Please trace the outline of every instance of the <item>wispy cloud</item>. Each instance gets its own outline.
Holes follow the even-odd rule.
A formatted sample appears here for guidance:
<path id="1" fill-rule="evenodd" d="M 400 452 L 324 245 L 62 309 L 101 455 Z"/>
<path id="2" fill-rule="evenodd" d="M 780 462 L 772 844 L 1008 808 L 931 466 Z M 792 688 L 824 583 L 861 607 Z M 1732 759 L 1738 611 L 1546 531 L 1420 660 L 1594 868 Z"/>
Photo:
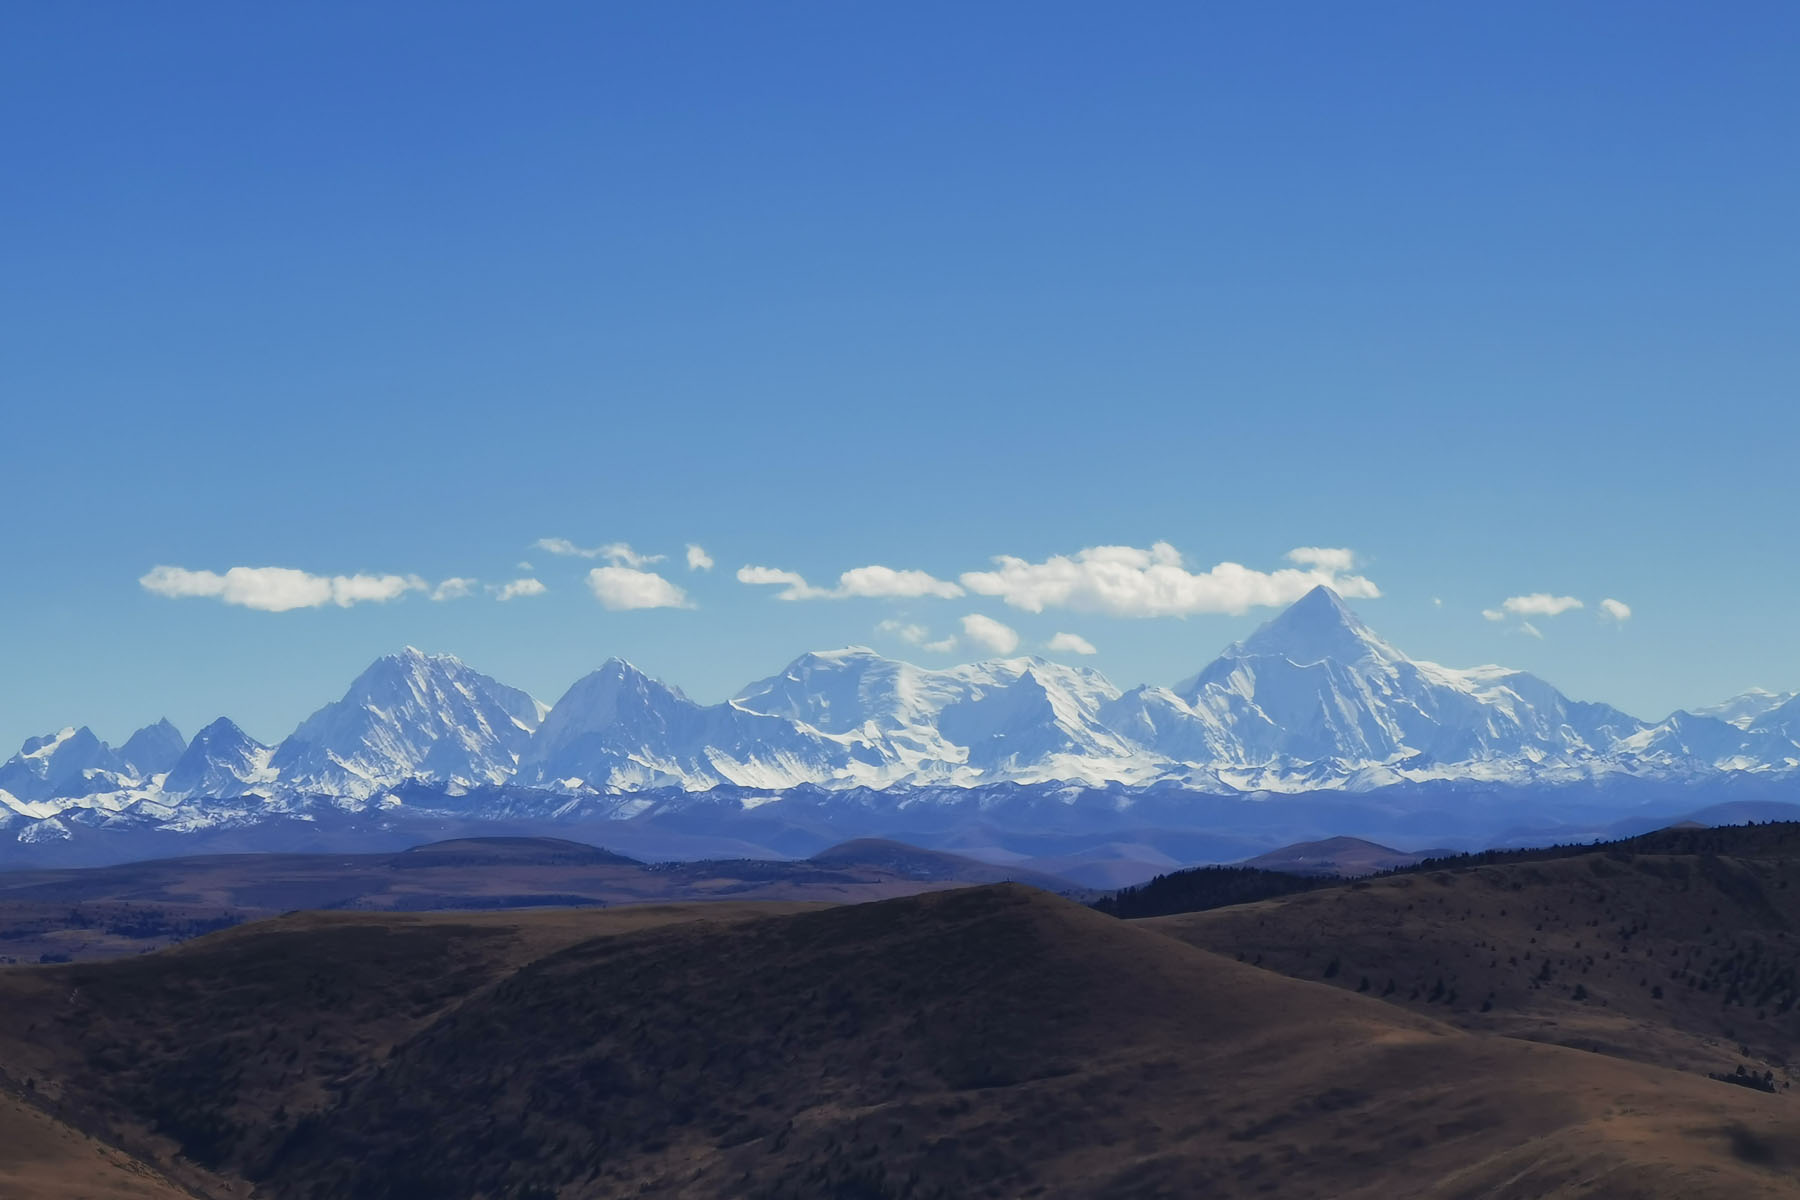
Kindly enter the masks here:
<path id="1" fill-rule="evenodd" d="M 1498 607 L 1483 609 L 1480 614 L 1486 621 L 1499 623 L 1518 618 L 1514 631 L 1539 639 L 1544 637 L 1542 630 L 1528 618 L 1554 617 L 1586 606 L 1577 597 L 1540 592 L 1507 597 Z"/>
<path id="2" fill-rule="evenodd" d="M 691 543 L 686 546 L 686 562 L 690 571 L 710 571 L 715 564 L 713 559 L 700 545 Z"/>
<path id="3" fill-rule="evenodd" d="M 1556 616 L 1568 611 L 1581 609 L 1585 606 L 1582 601 L 1572 596 L 1559 596 L 1543 592 L 1510 597 L 1504 600 L 1501 606 L 1506 613 L 1521 616 Z"/>
<path id="4" fill-rule="evenodd" d="M 1351 572 L 1356 564 L 1356 557 L 1352 550 L 1345 548 L 1298 547 L 1289 551 L 1285 557 L 1291 562 L 1335 574 Z"/>
<path id="5" fill-rule="evenodd" d="M 540 538 L 533 546 L 560 557 L 603 558 L 617 565 L 637 568 L 663 561 L 667 556 L 639 554 L 626 542 L 615 542 L 592 548 L 582 547 L 565 538 Z"/>
<path id="6" fill-rule="evenodd" d="M 968 614 L 961 619 L 964 636 L 977 646 L 996 654 L 1009 654 L 1018 648 L 1020 638 L 1015 630 L 999 621 L 982 614 Z"/>
<path id="7" fill-rule="evenodd" d="M 912 645 L 921 645 L 931 638 L 929 628 L 921 624 L 904 622 L 892 619 L 880 621 L 876 627 L 877 632 L 889 634 Z"/>
<path id="8" fill-rule="evenodd" d="M 440 602 L 467 597 L 473 593 L 479 581 L 473 578 L 459 577 L 452 577 L 441 581 L 431 593 L 431 600 Z"/>
<path id="9" fill-rule="evenodd" d="M 159 564 L 138 579 L 146 591 L 172 598 L 212 598 L 227 604 L 263 611 L 278 612 L 334 605 L 346 608 L 359 603 L 392 601 L 411 591 L 431 591 L 431 585 L 417 575 L 369 574 L 322 576 L 293 568 L 236 566 L 222 573 Z"/>
<path id="10" fill-rule="evenodd" d="M 1198 573 L 1184 567 L 1182 555 L 1169 543 L 1159 542 L 1146 549 L 1126 546 L 1097 546 L 1035 562 L 1012 556 L 998 556 L 995 570 L 964 573 L 959 580 L 971 593 L 999 597 L 1008 605 L 1035 613 L 1057 608 L 1127 617 L 1157 617 L 1215 613 L 1238 614 L 1253 608 L 1287 605 L 1317 586 L 1327 585 L 1348 598 L 1379 598 L 1381 591 L 1369 578 L 1353 573 L 1355 554 L 1347 549 L 1299 547 L 1286 556 L 1299 566 L 1262 571 L 1225 561 Z"/>
<path id="11" fill-rule="evenodd" d="M 1070 632 L 1058 632 L 1047 642 L 1047 649 L 1054 653 L 1072 653 L 1085 656 L 1097 654 L 1097 648 L 1084 637 Z"/>
<path id="12" fill-rule="evenodd" d="M 921 624 L 890 619 L 879 622 L 876 628 L 878 632 L 889 634 L 929 652 L 936 653 L 947 653 L 955 649 L 959 639 L 953 634 L 940 639 L 932 639 L 930 629 Z"/>
<path id="13" fill-rule="evenodd" d="M 953 598 L 963 595 L 963 589 L 954 583 L 936 578 L 923 571 L 872 565 L 855 568 L 842 573 L 835 588 L 818 587 L 809 583 L 799 573 L 771 567 L 748 565 L 737 570 L 736 577 L 740 582 L 760 586 L 781 586 L 784 590 L 777 595 L 780 600 L 865 598 Z"/>
<path id="14" fill-rule="evenodd" d="M 539 538 L 533 545 L 533 548 L 543 550 L 554 555 L 572 557 L 596 558 L 602 553 L 601 548 L 586 549 L 578 546 L 568 539 L 556 537 Z"/>
<path id="15" fill-rule="evenodd" d="M 587 575 L 588 587 L 605 608 L 616 611 L 663 608 L 693 608 L 683 589 L 655 573 L 626 566 L 595 567 Z"/>
<path id="16" fill-rule="evenodd" d="M 765 566 L 747 565 L 737 569 L 736 577 L 739 582 L 756 586 L 781 586 L 784 590 L 777 594 L 779 599 L 792 601 L 827 597 L 831 594 L 829 590 L 813 587 L 798 573 Z"/>
<path id="17" fill-rule="evenodd" d="M 1598 607 L 1599 614 L 1603 620 L 1608 620 L 1618 623 L 1622 623 L 1629 620 L 1632 616 L 1632 610 L 1630 606 L 1619 600 L 1610 597 L 1602 599 Z"/>
<path id="18" fill-rule="evenodd" d="M 490 588 L 497 600 L 504 602 L 518 598 L 538 596 L 546 593 L 548 588 L 536 578 L 528 577 L 514 580 L 501 586 Z"/>

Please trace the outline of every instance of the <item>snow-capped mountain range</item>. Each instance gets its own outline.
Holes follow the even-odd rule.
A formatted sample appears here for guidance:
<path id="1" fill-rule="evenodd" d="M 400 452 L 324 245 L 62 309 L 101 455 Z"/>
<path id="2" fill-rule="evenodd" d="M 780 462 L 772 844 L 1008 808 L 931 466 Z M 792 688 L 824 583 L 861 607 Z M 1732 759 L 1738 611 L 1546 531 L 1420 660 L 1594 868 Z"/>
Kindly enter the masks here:
<path id="1" fill-rule="evenodd" d="M 81 727 L 30 740 L 0 768 L 0 837 L 32 842 L 69 836 L 69 822 L 195 828 L 265 809 L 291 813 L 316 804 L 354 810 L 402 803 L 395 790 L 428 788 L 446 797 L 523 789 L 576 800 L 616 797 L 609 812 L 631 816 L 634 796 L 729 792 L 746 809 L 792 788 L 894 795 L 896 805 L 951 789 L 1090 786 L 1183 788 L 1209 794 L 1379 790 L 1385 786 L 1455 780 L 1507 785 L 1588 782 L 1610 776 L 1701 781 L 1727 775 L 1800 776 L 1800 693 L 1751 692 L 1712 708 L 1649 723 L 1602 704 L 1573 701 L 1537 677 L 1493 666 L 1459 670 L 1410 659 L 1375 635 L 1332 591 L 1321 586 L 1176 687 L 1117 688 L 1096 672 L 1025 656 L 931 671 L 859 648 L 808 654 L 722 704 L 702 705 L 617 658 L 579 680 L 551 707 L 449 658 L 409 649 L 380 659 L 276 746 L 261 745 L 223 717 L 186 742 L 166 720 L 139 731 L 115 750 Z"/>

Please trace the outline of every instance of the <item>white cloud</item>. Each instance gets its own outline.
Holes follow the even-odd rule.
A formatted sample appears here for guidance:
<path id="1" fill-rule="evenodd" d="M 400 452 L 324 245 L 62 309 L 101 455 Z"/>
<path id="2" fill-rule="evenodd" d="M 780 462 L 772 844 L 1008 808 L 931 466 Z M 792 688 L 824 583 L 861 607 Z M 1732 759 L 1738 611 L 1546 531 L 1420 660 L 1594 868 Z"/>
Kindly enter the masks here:
<path id="1" fill-rule="evenodd" d="M 691 543 L 686 545 L 686 560 L 688 568 L 692 571 L 710 571 L 715 564 L 713 559 L 700 545 Z"/>
<path id="2" fill-rule="evenodd" d="M 1431 600 L 1432 605 L 1435 607 L 1442 607 L 1443 602 L 1441 597 L 1434 596 Z"/>
<path id="3" fill-rule="evenodd" d="M 1285 556 L 1289 561 L 1305 566 L 1313 567 L 1331 573 L 1347 573 L 1355 567 L 1355 555 L 1351 550 L 1344 548 L 1298 547 L 1289 551 Z"/>
<path id="4" fill-rule="evenodd" d="M 778 594 L 778 598 L 784 600 L 801 600 L 830 596 L 830 590 L 812 587 L 799 573 L 763 566 L 746 565 L 738 569 L 735 577 L 742 583 L 761 586 L 782 585 L 785 590 Z"/>
<path id="5" fill-rule="evenodd" d="M 932 653 L 948 653 L 956 648 L 959 640 L 954 634 L 932 641 L 929 629 L 921 624 L 889 619 L 880 622 L 876 627 L 877 632 L 893 635 L 903 641 Z"/>
<path id="6" fill-rule="evenodd" d="M 1482 617 L 1491 622 L 1501 622 L 1507 620 L 1507 615 L 1504 611 L 1497 609 L 1484 609 L 1481 613 Z"/>
<path id="7" fill-rule="evenodd" d="M 970 614 L 963 617 L 961 621 L 964 634 L 971 642 L 984 649 L 997 654 L 1009 654 L 1017 648 L 1020 639 L 1016 631 L 1001 622 L 981 614 Z"/>
<path id="8" fill-rule="evenodd" d="M 926 597 L 955 598 L 964 595 L 963 589 L 953 583 L 935 578 L 926 572 L 917 570 L 899 570 L 879 565 L 869 565 L 842 572 L 836 594 L 840 596 L 906 598 Z"/>
<path id="9" fill-rule="evenodd" d="M 1508 613 L 1521 616 L 1555 616 L 1567 611 L 1579 609 L 1585 607 L 1579 599 L 1569 596 L 1557 596 L 1547 593 L 1535 593 L 1511 597 L 1504 600 L 1501 607 Z"/>
<path id="10" fill-rule="evenodd" d="M 521 560 L 515 564 L 515 569 L 524 572 L 530 572 L 534 570 L 533 565 L 528 561 Z"/>
<path id="11" fill-rule="evenodd" d="M 451 577 L 440 582 L 431 594 L 431 599 L 438 602 L 463 598 L 472 594 L 479 580 L 462 577 Z"/>
<path id="12" fill-rule="evenodd" d="M 559 556 L 590 558 L 604 558 L 616 565 L 638 568 L 662 561 L 667 556 L 638 554 L 628 543 L 616 542 L 592 548 L 584 548 L 564 538 L 541 538 L 533 546 Z"/>
<path id="13" fill-rule="evenodd" d="M 546 593 L 548 589 L 542 582 L 535 578 L 528 578 L 515 579 L 504 585 L 490 589 L 499 601 L 508 601 L 516 598 L 538 596 Z"/>
<path id="14" fill-rule="evenodd" d="M 412 591 L 430 591 L 428 583 L 418 576 L 381 575 L 319 576 L 298 569 L 277 567 L 232 567 L 222 574 L 204 570 L 198 571 L 160 564 L 139 579 L 140 585 L 155 594 L 176 598 L 204 597 L 258 610 L 276 612 L 334 604 L 343 608 L 362 602 L 388 602 Z"/>
<path id="15" fill-rule="evenodd" d="M 626 566 L 595 567 L 587 574 L 587 584 L 604 608 L 614 611 L 662 608 L 692 608 L 684 591 L 658 574 Z"/>
<path id="16" fill-rule="evenodd" d="M 1062 653 L 1072 653 L 1082 655 L 1095 655 L 1097 650 L 1091 642 L 1077 634 L 1066 632 L 1058 632 L 1047 642 L 1047 647 L 1051 652 Z"/>
<path id="17" fill-rule="evenodd" d="M 951 598 L 963 595 L 963 589 L 954 583 L 938 579 L 923 571 L 893 569 L 879 564 L 855 568 L 841 573 L 836 589 L 812 586 L 798 573 L 776 568 L 748 565 L 737 570 L 736 577 L 740 582 L 756 585 L 778 585 L 784 588 L 777 598 L 785 600 L 864 598 L 915 598 L 928 597 Z"/>
<path id="18" fill-rule="evenodd" d="M 599 555 L 616 565 L 620 565 L 636 569 L 665 560 L 665 555 L 646 555 L 636 552 L 629 544 L 622 542 L 614 542 L 600 548 Z"/>
<path id="19" fill-rule="evenodd" d="M 996 570 L 964 573 L 959 579 L 971 593 L 1000 597 L 1007 605 L 1036 613 L 1053 607 L 1131 617 L 1183 616 L 1204 613 L 1242 613 L 1251 608 L 1286 605 L 1322 584 L 1349 598 L 1379 598 L 1381 590 L 1365 576 L 1344 573 L 1355 565 L 1352 551 L 1309 547 L 1289 551 L 1289 557 L 1308 566 L 1264 572 L 1226 561 L 1199 573 L 1187 570 L 1177 549 L 1163 541 L 1146 549 L 1123 546 L 1090 547 L 1070 556 L 1056 555 L 1038 564 L 1012 556 L 998 556 Z"/>
<path id="20" fill-rule="evenodd" d="M 1524 633 L 1530 636 L 1541 640 L 1543 636 L 1542 632 L 1530 621 L 1522 621 L 1519 626 L 1519 631 Z"/>
<path id="21" fill-rule="evenodd" d="M 926 626 L 914 623 L 909 623 L 888 619 L 880 622 L 876 627 L 877 632 L 890 634 L 910 644 L 922 645 L 930 638 L 930 631 Z"/>
<path id="22" fill-rule="evenodd" d="M 564 538 L 540 538 L 532 547 L 558 556 L 594 558 L 601 554 L 601 548 L 585 549 Z"/>
<path id="23" fill-rule="evenodd" d="M 1599 605 L 1600 616 L 1605 619 L 1621 623 L 1630 619 L 1633 614 L 1630 606 L 1621 601 L 1609 597 L 1602 600 Z"/>

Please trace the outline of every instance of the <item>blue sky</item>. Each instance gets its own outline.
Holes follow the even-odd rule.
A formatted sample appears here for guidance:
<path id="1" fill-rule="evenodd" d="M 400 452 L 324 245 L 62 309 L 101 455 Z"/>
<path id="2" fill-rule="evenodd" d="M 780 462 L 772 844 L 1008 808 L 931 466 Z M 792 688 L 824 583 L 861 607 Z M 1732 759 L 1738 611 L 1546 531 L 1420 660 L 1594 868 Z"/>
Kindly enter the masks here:
<path id="1" fill-rule="evenodd" d="M 220 712 L 273 740 L 379 654 L 408 643 L 453 653 L 546 699 L 614 653 L 712 700 L 808 649 L 860 642 L 931 664 L 977 657 L 964 617 L 1002 622 L 1033 652 L 1061 632 L 1093 643 L 1088 662 L 1124 685 L 1188 675 L 1273 610 L 1216 611 L 1234 592 L 1186 583 L 1187 616 L 1124 594 L 1047 596 L 1041 568 L 992 596 L 958 582 L 1005 554 L 1035 565 L 1093 547 L 1170 545 L 1190 577 L 1226 561 L 1274 574 L 1298 546 L 1353 550 L 1369 622 L 1407 652 L 1457 665 L 1500 660 L 1648 717 L 1754 686 L 1800 688 L 1800 624 L 1793 617 L 1800 320 L 1800 11 L 1788 4 L 1256 5 L 433 5 L 15 5 L 0 14 L 0 127 L 7 147 L 0 373 L 6 451 L 0 477 L 0 743 L 77 722 L 114 741 L 165 712 L 188 732 Z M 146 576 L 157 565 L 222 576 L 232 566 L 474 584 L 457 600 L 407 587 L 395 599 L 270 611 L 224 602 L 207 574 Z M 789 571 L 830 592 L 847 569 L 922 571 L 962 596 L 787 599 L 736 577 L 745 565 Z M 688 607 L 607 609 L 587 573 L 629 562 L 547 553 L 544 538 L 632 546 Z M 1505 599 L 1540 594 L 1583 601 L 1560 615 L 1506 613 Z M 528 577 L 546 590 L 502 602 L 488 589 Z"/>

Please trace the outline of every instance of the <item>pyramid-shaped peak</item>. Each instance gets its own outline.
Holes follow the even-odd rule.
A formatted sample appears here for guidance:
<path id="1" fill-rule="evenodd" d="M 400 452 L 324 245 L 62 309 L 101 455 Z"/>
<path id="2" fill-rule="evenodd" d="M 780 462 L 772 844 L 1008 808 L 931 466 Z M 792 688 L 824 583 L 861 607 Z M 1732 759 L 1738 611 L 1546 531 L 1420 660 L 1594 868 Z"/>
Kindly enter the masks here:
<path id="1" fill-rule="evenodd" d="M 169 770 L 186 749 L 187 741 L 167 717 L 135 731 L 119 750 L 119 755 L 126 764 L 147 776 Z"/>
<path id="2" fill-rule="evenodd" d="M 1319 619 L 1345 621 L 1357 621 L 1356 617 L 1344 601 L 1341 595 L 1328 585 L 1319 584 L 1292 603 L 1282 615 L 1286 617 L 1296 616 L 1307 619 Z"/>
<path id="3" fill-rule="evenodd" d="M 1255 632 L 1236 649 L 1243 656 L 1279 656 L 1300 664 L 1332 659 L 1349 663 L 1370 657 L 1394 660 L 1402 656 L 1385 643 L 1345 604 L 1341 596 L 1327 585 L 1316 586 Z"/>
<path id="4" fill-rule="evenodd" d="M 449 655 L 433 655 L 409 644 L 398 651 L 382 655 L 369 664 L 357 677 L 352 686 L 353 692 L 359 685 L 366 686 L 372 681 L 400 677 L 415 678 L 436 668 L 461 666 L 461 661 Z"/>
<path id="5" fill-rule="evenodd" d="M 207 746 L 219 743 L 246 742 L 254 742 L 231 718 L 221 716 L 198 731 L 194 737 L 192 744 L 196 746 Z"/>
<path id="6" fill-rule="evenodd" d="M 881 659 L 885 657 L 870 647 L 863 645 L 850 645 L 839 649 L 809 652 L 801 657 L 801 661 L 811 660 L 815 661 L 836 662 Z"/>
<path id="7" fill-rule="evenodd" d="M 615 656 L 609 658 L 597 669 L 574 686 L 600 686 L 611 692 L 629 690 L 643 695 L 664 694 L 686 699 L 680 689 L 652 676 L 624 658 Z"/>
<path id="8" fill-rule="evenodd" d="M 452 655 L 430 653 L 411 645 L 406 645 L 398 652 L 383 656 L 377 663 L 391 663 L 412 666 L 423 666 L 435 664 L 461 665 L 461 660 Z"/>

